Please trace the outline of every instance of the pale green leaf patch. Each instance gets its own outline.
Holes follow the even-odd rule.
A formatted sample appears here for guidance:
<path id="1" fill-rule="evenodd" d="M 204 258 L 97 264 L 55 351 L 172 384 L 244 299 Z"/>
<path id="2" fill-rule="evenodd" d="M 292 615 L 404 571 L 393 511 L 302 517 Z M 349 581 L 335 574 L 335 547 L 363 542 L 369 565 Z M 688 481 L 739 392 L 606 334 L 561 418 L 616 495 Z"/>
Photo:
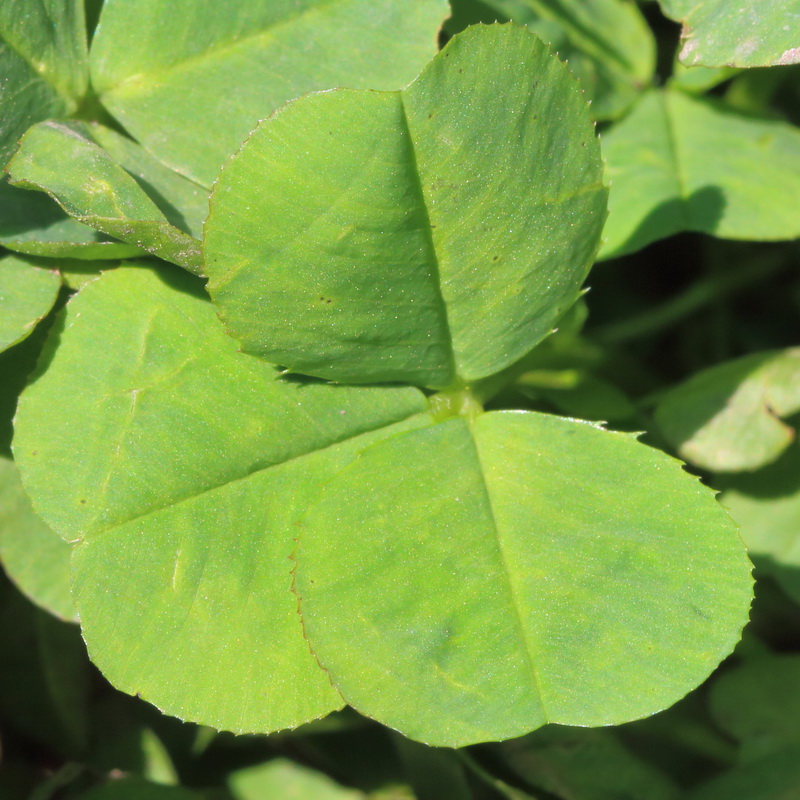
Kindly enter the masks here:
<path id="1" fill-rule="evenodd" d="M 14 256 L 8 256 L 0 260 L 0 352 L 25 339 L 33 330 L 37 323 L 43 319 L 51 309 L 56 301 L 62 280 L 56 271 L 41 268 L 29 263 L 26 259 Z"/>
<path id="2" fill-rule="evenodd" d="M 655 411 L 655 420 L 662 433 L 683 459 L 704 468 L 721 473 L 755 470 L 776 460 L 795 438 L 795 430 L 785 420 L 800 410 L 800 349 L 793 348 L 783 351 L 773 351 L 753 354 L 706 369 L 673 388 L 662 397 Z"/>
<path id="3" fill-rule="evenodd" d="M 261 800 L 272 797 L 284 797 L 296 800 L 366 800 L 366 795 L 362 792 L 346 788 L 336 783 L 324 774 L 279 757 L 266 763 L 236 771 L 229 777 L 229 788 L 235 800 Z"/>
<path id="4" fill-rule="evenodd" d="M 335 91 L 300 98 L 260 125 L 223 171 L 214 189 L 204 233 L 204 252 L 210 292 L 231 334 L 242 342 L 244 350 L 301 373 L 352 383 L 403 382 L 434 388 L 473 381 L 496 373 L 520 358 L 551 332 L 556 321 L 575 301 L 594 257 L 605 215 L 606 196 L 599 150 L 588 111 L 573 76 L 532 33 L 511 24 L 474 27 L 455 37 L 408 88 L 394 93 Z"/>
<path id="5" fill-rule="evenodd" d="M 221 167 L 256 124 L 286 102 L 305 93 L 335 87 L 397 89 L 407 84 L 436 51 L 436 35 L 449 10 L 446 0 L 416 0 L 412 4 L 386 0 L 238 0 L 234 5 L 200 0 L 178 0 L 167 5 L 159 0 L 106 0 L 91 50 L 91 78 L 103 104 L 142 145 L 173 169 L 210 188 Z"/>

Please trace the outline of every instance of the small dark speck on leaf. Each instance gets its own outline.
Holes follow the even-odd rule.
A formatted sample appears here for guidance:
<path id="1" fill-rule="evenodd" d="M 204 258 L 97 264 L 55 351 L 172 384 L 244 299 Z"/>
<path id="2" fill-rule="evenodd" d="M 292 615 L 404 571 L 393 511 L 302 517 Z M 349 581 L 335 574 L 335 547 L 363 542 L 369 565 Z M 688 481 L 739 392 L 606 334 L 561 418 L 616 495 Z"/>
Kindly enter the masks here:
<path id="1" fill-rule="evenodd" d="M 431 119 L 433 116 L 433 112 L 429 112 L 428 115 L 428 119 Z"/>
<path id="2" fill-rule="evenodd" d="M 463 69 L 459 68 L 461 69 L 458 70 L 459 74 L 463 73 Z"/>
<path id="3" fill-rule="evenodd" d="M 80 504 L 84 505 L 88 502 L 87 501 L 86 499 L 82 499 L 78 502 L 80 502 Z"/>
<path id="4" fill-rule="evenodd" d="M 37 450 L 33 450 L 35 451 L 32 451 L 32 455 L 34 456 L 38 455 L 38 451 Z"/>
<path id="5" fill-rule="evenodd" d="M 499 260 L 499 256 L 497 255 L 496 254 L 493 258 L 493 261 L 496 262 Z"/>

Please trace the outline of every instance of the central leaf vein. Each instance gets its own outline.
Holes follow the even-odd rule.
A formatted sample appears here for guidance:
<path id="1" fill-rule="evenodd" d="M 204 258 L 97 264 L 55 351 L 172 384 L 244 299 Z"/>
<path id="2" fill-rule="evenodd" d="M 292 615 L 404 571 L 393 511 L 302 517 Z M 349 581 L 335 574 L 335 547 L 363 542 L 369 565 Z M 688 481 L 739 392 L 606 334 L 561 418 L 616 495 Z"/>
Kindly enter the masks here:
<path id="1" fill-rule="evenodd" d="M 416 149 L 402 92 L 398 92 L 401 117 L 408 140 L 408 144 L 411 161 L 411 172 L 415 180 L 414 187 L 417 191 L 420 205 L 424 215 L 426 237 L 432 259 L 431 270 L 437 306 L 440 310 L 444 331 L 446 332 L 452 382 L 457 379 L 456 362 L 453 339 L 441 282 L 440 262 L 434 239 L 430 210 L 426 202 L 419 167 Z"/>
<path id="2" fill-rule="evenodd" d="M 528 635 L 520 610 L 519 594 L 510 568 L 507 554 L 505 550 L 494 510 L 491 494 L 485 471 L 480 454 L 480 450 L 473 431 L 472 426 L 468 426 L 472 445 L 479 468 L 481 482 L 490 516 L 499 559 L 508 589 L 514 613 L 514 617 L 524 648 L 525 655 L 544 716 L 549 717 L 537 670 L 533 643 Z"/>

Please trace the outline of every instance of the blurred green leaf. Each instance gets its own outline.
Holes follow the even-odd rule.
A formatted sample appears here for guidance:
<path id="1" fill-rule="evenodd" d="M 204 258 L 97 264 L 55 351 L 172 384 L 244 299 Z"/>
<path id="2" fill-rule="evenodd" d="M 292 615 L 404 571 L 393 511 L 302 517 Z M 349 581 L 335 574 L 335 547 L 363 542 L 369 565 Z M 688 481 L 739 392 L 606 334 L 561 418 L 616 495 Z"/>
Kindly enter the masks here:
<path id="1" fill-rule="evenodd" d="M 35 607 L 4 582 L 0 587 L 0 712 L 5 720 L 34 741 L 52 749 L 57 754 L 74 758 L 84 752 L 88 744 L 88 712 L 90 665 L 77 627 L 60 621 Z"/>
<path id="2" fill-rule="evenodd" d="M 673 800 L 680 796 L 679 789 L 665 774 L 637 757 L 620 742 L 613 731 L 605 729 L 591 730 L 550 725 L 525 737 L 501 745 L 496 749 L 504 763 L 529 785 L 544 790 L 565 800 Z"/>
<path id="3" fill-rule="evenodd" d="M 324 774 L 284 759 L 277 759 L 267 763 L 235 772 L 229 777 L 229 785 L 235 800 L 269 800 L 273 798 L 283 800 L 366 800 L 366 795 L 359 791 L 345 788 L 336 783 Z"/>
<path id="4" fill-rule="evenodd" d="M 717 67 L 721 66 L 750 67 L 793 64 L 800 61 L 800 8 L 795 0 L 658 0 L 666 15 L 683 23 L 681 61 L 690 66 Z"/>
<path id="5" fill-rule="evenodd" d="M 793 800 L 800 796 L 800 748 L 795 747 L 771 754 L 763 759 L 736 767 L 705 783 L 688 792 L 685 796 L 685 800 Z"/>
<path id="6" fill-rule="evenodd" d="M 796 747 L 800 752 L 800 655 L 769 655 L 750 659 L 732 668 L 717 678 L 711 689 L 710 702 L 712 714 L 720 727 L 740 742 L 742 759 L 752 761 L 789 746 Z"/>
<path id="7" fill-rule="evenodd" d="M 764 572 L 769 573 L 796 602 L 800 604 L 800 445 L 795 439 L 777 461 L 752 473 L 723 477 L 714 484 L 724 490 L 719 499 L 739 524 L 750 553 Z"/>
<path id="8" fill-rule="evenodd" d="M 662 434 L 686 461 L 716 472 L 734 472 L 757 469 L 776 460 L 795 438 L 794 429 L 783 420 L 800 410 L 800 349 L 756 353 L 703 370 L 670 390 L 662 396 L 655 410 L 655 420 Z"/>
<path id="9" fill-rule="evenodd" d="M 635 251 L 652 242 L 683 230 L 697 231 L 732 239 L 771 240 L 790 239 L 800 236 L 800 216 L 795 199 L 800 195 L 800 130 L 781 122 L 748 117 L 716 103 L 673 91 L 652 91 L 634 108 L 630 115 L 602 136 L 602 149 L 607 161 L 606 175 L 611 184 L 609 211 L 600 258 L 614 257 Z"/>
<path id="10" fill-rule="evenodd" d="M 183 787 L 164 786 L 135 776 L 130 776 L 108 782 L 101 786 L 96 787 L 77 796 L 75 800 L 201 800 L 202 795 Z M 278 796 L 274 799 L 278 800 Z"/>

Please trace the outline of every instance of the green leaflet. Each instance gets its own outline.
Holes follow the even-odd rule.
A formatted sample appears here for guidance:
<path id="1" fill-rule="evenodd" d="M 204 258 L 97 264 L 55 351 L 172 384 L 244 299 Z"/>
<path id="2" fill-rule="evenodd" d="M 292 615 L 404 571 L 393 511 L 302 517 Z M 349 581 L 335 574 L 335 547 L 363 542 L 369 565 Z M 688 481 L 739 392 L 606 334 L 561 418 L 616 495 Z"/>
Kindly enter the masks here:
<path id="1" fill-rule="evenodd" d="M 88 74 L 83 0 L 40 0 L 34 3 L 12 1 L 0 4 L 0 98 L 0 167 L 4 166 L 19 138 L 29 126 L 44 119 L 73 111 L 86 90 Z"/>
<path id="2" fill-rule="evenodd" d="M 670 91 L 654 91 L 644 97 L 631 114 L 602 137 L 602 148 L 607 161 L 607 176 L 611 184 L 608 221 L 604 231 L 605 241 L 599 257 L 608 258 L 633 252 L 654 241 L 684 230 L 698 231 L 730 239 L 779 240 L 800 237 L 800 217 L 795 200 L 800 193 L 800 133 L 795 127 L 776 121 L 746 117 L 719 104 Z"/>
<path id="3" fill-rule="evenodd" d="M 21 485 L 16 467 L 10 459 L 0 456 L 0 560 L 5 571 L 23 593 L 38 605 L 64 620 L 77 621 L 70 594 L 69 577 L 69 548 L 33 511 Z"/>
<path id="4" fill-rule="evenodd" d="M 0 260 L 0 352 L 26 338 L 54 305 L 61 285 L 61 279 L 57 272 L 37 267 L 22 258 L 9 256 Z"/>
<path id="5" fill-rule="evenodd" d="M 223 172 L 214 189 L 203 243 L 210 292 L 232 334 L 250 351 L 298 372 L 354 383 L 397 381 L 436 388 L 486 377 L 513 363 L 551 332 L 556 319 L 575 301 L 594 255 L 606 211 L 600 157 L 587 108 L 571 75 L 537 38 L 522 28 L 507 25 L 472 28 L 453 39 L 408 89 L 394 93 L 337 91 L 317 94 L 295 101 L 259 127 Z"/>
<path id="6" fill-rule="evenodd" d="M 681 61 L 688 65 L 748 67 L 794 64 L 800 61 L 800 40 L 798 36 L 800 13 L 796 0 L 658 0 L 665 14 L 683 23 Z"/>
<path id="7" fill-rule="evenodd" d="M 437 30 L 449 11 L 445 0 L 417 0 L 412 4 L 386 0 L 241 0 L 233 6 L 201 0 L 178 0 L 167 5 L 159 0 L 106 0 L 90 56 L 93 84 L 105 106 L 143 146 L 172 168 L 210 188 L 220 168 L 254 126 L 288 100 L 309 92 L 335 87 L 397 89 L 410 81 L 435 51 Z"/>
<path id="8" fill-rule="evenodd" d="M 275 759 L 266 763 L 233 772 L 229 780 L 230 790 L 235 800 L 263 800 L 267 798 L 289 797 L 293 800 L 367 800 L 362 792 L 342 787 L 323 774 L 284 759 Z"/>
<path id="9" fill-rule="evenodd" d="M 84 136 L 78 128 L 55 122 L 44 122 L 33 127 L 24 136 L 17 152 L 7 166 L 11 183 L 17 186 L 45 191 L 69 214 L 80 222 L 179 265 L 198 275 L 203 271 L 199 242 L 187 233 L 173 226 L 157 205 L 134 178 L 102 148 Z"/>
<path id="10" fill-rule="evenodd" d="M 702 371 L 673 388 L 662 397 L 655 411 L 655 420 L 665 438 L 686 461 L 716 472 L 735 472 L 753 470 L 775 461 L 794 439 L 794 429 L 782 420 L 800 411 L 800 349 L 795 349 L 752 354 Z"/>
<path id="11" fill-rule="evenodd" d="M 347 702 L 363 713 L 430 745 L 456 746 L 517 736 L 549 721 L 581 726 L 614 724 L 665 708 L 702 680 L 732 648 L 747 617 L 750 569 L 734 525 L 701 485 L 668 456 L 637 443 L 631 435 L 605 431 L 591 425 L 529 412 L 493 412 L 478 416 L 471 427 L 461 418 L 386 439 L 366 450 L 331 482 L 301 522 L 295 581 L 305 632 L 317 657 Z"/>
<path id="12" fill-rule="evenodd" d="M 472 24 L 511 20 L 525 25 L 551 46 L 579 79 L 595 119 L 614 119 L 621 115 L 652 81 L 655 64 L 655 40 L 636 4 L 627 0 L 594 0 L 588 3 L 583 0 L 453 0 L 453 16 L 445 27 L 453 34 Z"/>
<path id="13" fill-rule="evenodd" d="M 409 388 L 358 389 L 279 380 L 274 366 L 241 354 L 219 324 L 210 303 L 198 297 L 199 282 L 181 273 L 122 267 L 88 284 L 69 304 L 40 363 L 41 372 L 22 395 L 17 414 L 13 451 L 36 509 L 61 537 L 74 542 L 74 594 L 92 659 L 119 688 L 143 696 L 170 713 L 235 731 L 263 731 L 295 726 L 339 706 L 341 701 L 312 657 L 300 628 L 296 599 L 290 593 L 294 520 L 331 474 L 354 458 L 362 443 L 392 432 L 392 423 L 423 424 L 426 404 L 420 392 Z"/>

